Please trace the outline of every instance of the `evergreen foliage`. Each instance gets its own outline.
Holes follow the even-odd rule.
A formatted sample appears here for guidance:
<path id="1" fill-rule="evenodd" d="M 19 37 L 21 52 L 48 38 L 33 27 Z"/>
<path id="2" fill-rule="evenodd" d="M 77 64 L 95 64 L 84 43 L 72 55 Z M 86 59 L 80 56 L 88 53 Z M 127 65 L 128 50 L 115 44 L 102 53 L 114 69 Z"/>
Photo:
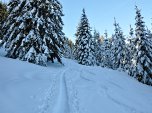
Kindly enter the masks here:
<path id="1" fill-rule="evenodd" d="M 63 55 L 65 58 L 74 59 L 73 50 L 74 52 L 74 45 L 72 41 L 67 38 L 64 38 L 64 46 Z"/>
<path id="2" fill-rule="evenodd" d="M 103 54 L 104 58 L 103 62 L 104 61 L 103 63 L 104 67 L 111 68 L 112 67 L 111 56 L 110 58 L 111 54 L 111 50 L 112 44 L 110 40 L 110 38 L 108 38 L 108 34 L 106 30 L 104 34 L 105 34 L 104 44 L 103 42 L 104 49 Z"/>
<path id="3" fill-rule="evenodd" d="M 9 15 L 4 25 L 3 29 L 5 29 L 4 33 L 3 44 L 4 44 L 6 49 L 7 49 L 7 57 L 14 58 L 14 59 L 19 58 L 20 60 L 24 60 L 36 64 L 45 66 L 47 62 L 51 60 L 53 63 L 54 57 L 55 59 L 56 57 L 61 64 L 61 50 L 63 47 L 63 41 L 64 33 L 62 32 L 62 28 L 63 24 L 62 19 L 63 14 L 62 11 L 62 6 L 59 2 L 58 0 L 38 0 L 40 1 L 32 0 L 11 0 L 9 4 L 8 5 Z"/>
<path id="4" fill-rule="evenodd" d="M 130 24 L 130 33 L 129 31 L 130 38 L 132 38 L 134 34 L 134 30 Z"/>
<path id="5" fill-rule="evenodd" d="M 8 13 L 7 10 L 7 6 L 0 1 L 0 40 L 2 40 L 3 36 L 3 31 L 2 27 L 4 22 L 7 17 Z"/>
<path id="6" fill-rule="evenodd" d="M 149 40 L 146 36 L 145 24 L 144 23 L 142 15 L 141 17 L 141 12 L 136 5 L 136 15 L 135 19 L 136 21 L 135 25 L 136 25 L 135 33 L 136 37 L 135 41 L 136 51 L 133 58 L 133 63 L 134 67 L 133 72 L 131 76 L 135 77 L 138 80 L 146 84 L 148 84 L 152 85 L 152 48 L 151 41 L 149 41 Z"/>
<path id="7" fill-rule="evenodd" d="M 124 63 L 125 61 L 125 65 L 124 69 L 125 69 L 127 73 L 131 73 L 132 67 L 133 69 L 132 65 L 132 61 L 134 52 L 136 51 L 134 43 L 135 38 L 134 37 L 134 31 L 132 27 L 131 28 L 131 24 L 130 27 L 129 38 L 125 40 L 127 41 L 125 49 L 125 58 Z"/>
<path id="8" fill-rule="evenodd" d="M 95 48 L 95 52 L 96 64 L 97 66 L 101 66 L 102 60 L 101 62 L 102 56 L 101 52 L 102 54 L 101 50 L 102 52 L 101 48 L 102 44 L 100 38 L 100 36 L 99 31 L 98 33 L 95 29 L 94 31 L 93 37 L 94 39 L 95 44 L 94 42 Z"/>
<path id="9" fill-rule="evenodd" d="M 0 1 L 0 46 L 4 46 L 7 52 L 6 56 L 10 58 L 18 59 L 43 66 L 47 66 L 47 62 L 50 61 L 54 62 L 55 57 L 62 64 L 61 57 L 63 53 L 63 57 L 77 60 L 79 64 L 90 66 L 94 66 L 95 65 L 103 67 L 111 68 L 117 70 L 122 70 L 127 72 L 131 76 L 132 76 L 141 82 L 152 86 L 152 32 L 148 28 L 146 29 L 141 12 L 136 5 L 136 14 L 135 21 L 136 19 L 135 28 L 135 35 L 134 33 L 134 29 L 130 26 L 129 38 L 126 40 L 121 28 L 118 23 L 114 21 L 115 32 L 110 39 L 106 30 L 103 37 L 100 37 L 100 33 L 95 30 L 94 31 L 92 36 L 91 32 L 91 28 L 86 14 L 83 8 L 81 19 L 76 32 L 76 41 L 74 46 L 72 41 L 65 37 L 62 31 L 63 27 L 62 15 L 63 17 L 62 6 L 58 0 L 11 0 L 8 5 L 8 7 Z"/>
<path id="10" fill-rule="evenodd" d="M 74 54 L 74 59 L 77 60 L 78 60 L 78 49 L 77 51 L 78 47 L 78 40 L 76 38 L 76 41 L 74 45 L 73 56 Z"/>
<path id="11" fill-rule="evenodd" d="M 93 43 L 94 39 L 92 37 L 91 33 L 91 29 L 89 23 L 89 22 L 84 9 L 83 10 L 83 11 L 81 19 L 79 25 L 77 29 L 76 36 L 77 37 L 76 44 L 76 51 L 75 51 L 77 55 L 77 59 L 79 64 L 90 66 L 95 64 L 94 45 L 94 41 Z"/>
<path id="12" fill-rule="evenodd" d="M 113 38 L 112 43 L 111 54 L 112 52 L 111 56 L 112 64 L 113 64 L 112 68 L 115 69 L 123 69 L 124 67 L 124 62 L 125 50 L 124 52 L 125 48 L 125 39 L 122 31 L 118 23 L 115 21 L 114 23 L 115 29 L 115 33 L 112 38 Z"/>

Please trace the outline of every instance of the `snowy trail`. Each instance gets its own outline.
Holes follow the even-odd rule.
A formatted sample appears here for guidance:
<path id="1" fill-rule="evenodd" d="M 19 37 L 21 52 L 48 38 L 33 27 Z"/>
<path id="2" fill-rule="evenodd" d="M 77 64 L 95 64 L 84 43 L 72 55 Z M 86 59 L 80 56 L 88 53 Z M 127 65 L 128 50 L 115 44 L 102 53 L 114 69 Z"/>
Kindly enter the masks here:
<path id="1" fill-rule="evenodd" d="M 79 106 L 80 101 L 78 97 L 78 93 L 79 93 L 76 87 L 76 84 L 74 84 L 74 77 L 72 76 L 70 75 L 72 74 L 68 74 L 66 75 L 67 87 L 68 91 L 69 101 L 70 112 L 68 113 L 80 113 L 80 104 Z M 70 72 L 71 73 L 75 73 L 75 76 L 76 76 L 79 74 L 76 72 L 71 68 L 69 68 Z"/>
<path id="2" fill-rule="evenodd" d="M 74 80 L 72 74 L 73 72 L 74 74 L 75 70 L 71 68 L 69 63 L 65 65 L 67 65 L 67 66 L 62 72 L 60 75 L 59 86 L 59 92 L 58 92 L 59 94 L 56 101 L 57 101 L 53 110 L 53 113 L 80 113 L 79 108 L 79 101 L 77 93 L 78 93 L 78 92 L 74 84 L 73 83 Z M 75 72 L 75 76 L 81 75 L 79 74 L 81 73 L 76 74 Z"/>
<path id="3" fill-rule="evenodd" d="M 63 68 L 58 74 L 54 75 L 53 81 L 51 85 L 46 91 L 42 104 L 39 108 L 40 113 L 45 113 L 49 112 L 56 113 L 80 113 L 79 110 L 79 104 L 77 94 L 77 90 L 74 85 L 73 82 L 72 76 L 71 75 L 74 71 L 71 67 L 70 69 L 70 64 L 68 63 L 66 68 Z M 80 75 L 80 72 L 76 75 L 76 76 Z"/>
<path id="4" fill-rule="evenodd" d="M 69 113 L 69 109 L 68 94 L 67 85 L 65 77 L 66 73 L 68 70 L 67 68 L 66 70 L 62 72 L 60 76 L 60 80 L 59 85 L 60 83 L 59 88 L 59 95 L 57 101 L 56 105 L 55 103 L 55 109 L 54 107 L 53 113 Z"/>

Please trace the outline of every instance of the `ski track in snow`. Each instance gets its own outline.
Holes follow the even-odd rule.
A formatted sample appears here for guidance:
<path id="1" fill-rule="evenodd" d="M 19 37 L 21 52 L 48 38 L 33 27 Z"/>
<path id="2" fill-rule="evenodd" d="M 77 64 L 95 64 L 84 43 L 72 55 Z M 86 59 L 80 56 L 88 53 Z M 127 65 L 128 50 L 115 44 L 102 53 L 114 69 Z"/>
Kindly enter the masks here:
<path id="1" fill-rule="evenodd" d="M 54 105 L 55 101 L 54 99 L 56 98 L 57 94 L 57 78 L 59 77 L 56 76 L 55 75 L 51 81 L 52 82 L 51 86 L 47 89 L 45 90 L 47 91 L 43 91 L 46 93 L 44 93 L 44 97 L 41 101 L 43 102 L 41 102 L 42 104 L 37 108 L 39 109 L 35 112 L 39 111 L 37 112 L 41 113 L 47 113 L 49 108 L 51 110 Z"/>
<path id="2" fill-rule="evenodd" d="M 107 92 L 110 90 L 108 87 L 100 85 L 100 91 L 102 96 L 103 92 L 104 92 L 104 95 L 114 103 L 118 105 L 119 106 L 123 106 L 121 107 L 126 108 L 124 109 L 130 113 L 144 113 L 142 112 L 141 112 L 132 107 L 121 102 L 117 99 L 116 100 L 113 96 L 109 95 L 111 94 Z M 103 90 L 104 90 L 105 91 L 103 91 Z"/>
<path id="3" fill-rule="evenodd" d="M 59 88 L 59 94 L 57 98 L 56 105 L 55 103 L 55 108 L 53 109 L 53 113 L 62 113 L 60 112 L 65 113 L 69 113 L 69 106 L 68 101 L 69 101 L 68 97 L 68 93 L 67 88 L 65 77 L 66 74 L 65 74 L 68 69 L 67 69 L 63 71 L 60 76 L 60 80 L 59 85 L 60 83 Z"/>
<path id="4" fill-rule="evenodd" d="M 140 111 L 139 111 L 132 107 L 121 102 L 113 97 L 108 93 L 110 89 L 111 88 L 106 87 L 108 86 L 102 85 L 102 84 L 97 82 L 94 80 L 89 78 L 89 77 L 88 75 L 87 77 L 82 75 L 82 73 L 89 73 L 88 74 L 89 75 L 90 73 L 90 76 L 95 76 L 95 74 L 93 73 L 91 73 L 85 70 L 84 69 L 81 73 L 80 77 L 85 80 L 89 82 L 91 82 L 95 84 L 95 85 L 99 87 L 100 94 L 105 96 L 109 99 L 114 103 L 118 105 L 123 107 L 127 112 L 128 110 L 128 113 L 145 113 Z M 124 89 L 123 88 L 115 83 L 111 82 L 113 81 L 108 81 L 109 84 L 111 84 L 120 89 Z M 85 74 L 83 74 L 85 75 L 87 74 Z"/>
<path id="5" fill-rule="evenodd" d="M 51 86 L 44 92 L 46 92 L 43 100 L 42 101 L 42 105 L 39 106 L 38 111 L 41 111 L 38 113 L 45 113 L 49 112 L 54 113 L 80 113 L 79 108 L 79 100 L 77 94 L 78 93 L 76 88 L 74 86 L 73 81 L 71 75 L 71 73 L 69 75 L 69 71 L 72 72 L 73 71 L 68 65 L 68 67 L 59 73 L 55 75 L 54 79 L 52 80 L 53 82 Z M 58 88 L 59 86 L 59 90 Z M 57 91 L 58 90 L 60 91 Z"/>
<path id="6" fill-rule="evenodd" d="M 130 113 L 144 113 L 142 112 L 141 112 L 132 107 L 121 102 L 116 99 L 108 94 L 107 90 L 106 93 L 106 94 L 108 98 L 116 104 L 125 108 L 125 110 L 129 112 Z"/>
<path id="7" fill-rule="evenodd" d="M 78 96 L 78 91 L 74 85 L 73 83 L 74 83 L 71 75 L 67 75 L 69 76 L 66 76 L 67 86 L 69 96 L 69 100 L 70 112 L 68 113 L 80 113 L 79 101 Z M 69 69 L 72 73 L 74 70 L 73 70 L 69 68 Z M 76 74 L 75 76 L 77 76 Z"/>

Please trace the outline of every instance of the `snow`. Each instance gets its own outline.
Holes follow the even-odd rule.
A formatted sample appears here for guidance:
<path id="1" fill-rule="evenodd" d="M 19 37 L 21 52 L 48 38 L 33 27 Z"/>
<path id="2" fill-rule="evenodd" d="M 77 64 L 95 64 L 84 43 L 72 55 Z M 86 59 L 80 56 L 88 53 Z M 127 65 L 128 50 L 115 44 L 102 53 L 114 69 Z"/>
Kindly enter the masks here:
<path id="1" fill-rule="evenodd" d="M 5 53 L 4 49 L 0 49 L 0 113 L 151 113 L 152 99 L 152 87 L 140 83 L 126 74 L 126 73 L 115 71 L 106 68 L 96 67 L 91 67 L 79 65 L 75 61 L 67 59 L 62 58 L 64 66 L 60 64 L 56 63 L 49 63 L 48 67 L 44 67 L 32 64 L 25 62 L 4 57 Z"/>

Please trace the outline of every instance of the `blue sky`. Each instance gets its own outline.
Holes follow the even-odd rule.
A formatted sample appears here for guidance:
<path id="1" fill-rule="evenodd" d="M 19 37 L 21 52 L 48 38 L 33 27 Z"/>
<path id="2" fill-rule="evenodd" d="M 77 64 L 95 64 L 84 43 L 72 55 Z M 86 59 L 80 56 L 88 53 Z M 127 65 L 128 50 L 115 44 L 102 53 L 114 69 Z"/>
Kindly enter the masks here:
<path id="1" fill-rule="evenodd" d="M 151 24 L 152 22 L 152 0 L 59 0 L 63 6 L 63 13 L 66 15 L 63 17 L 64 25 L 64 31 L 67 37 L 71 38 L 74 42 L 75 38 L 75 36 L 74 35 L 76 31 L 76 29 L 80 20 L 80 19 L 83 7 L 84 8 L 86 9 L 86 13 L 88 17 L 92 29 L 96 28 L 100 33 L 102 35 L 104 32 L 106 28 L 110 37 L 113 32 L 114 32 L 114 25 L 113 27 L 114 20 L 114 16 L 116 19 L 119 23 L 126 36 L 129 30 L 129 25 L 131 24 L 134 28 L 135 18 L 135 8 L 134 6 L 136 5 L 143 11 L 141 12 L 144 17 L 144 20 L 149 28 L 152 28 Z M 6 0 L 1 0 L 4 1 L 8 1 Z"/>
<path id="2" fill-rule="evenodd" d="M 84 8 L 86 9 L 86 13 L 88 17 L 90 24 L 93 29 L 95 28 L 99 31 L 101 35 L 104 33 L 104 32 L 106 28 L 110 37 L 113 32 L 114 32 L 114 27 L 113 25 L 114 21 L 114 17 L 116 18 L 117 22 L 119 22 L 120 25 L 123 30 L 126 36 L 129 31 L 129 27 L 130 23 L 134 28 L 135 18 L 135 5 L 138 5 L 139 8 L 142 9 L 142 12 L 141 12 L 144 17 L 144 20 L 149 28 L 152 28 L 151 24 L 152 22 L 152 0 L 60 0 L 63 6 L 63 11 L 65 15 L 63 19 L 65 25 L 64 27 L 64 31 L 69 38 L 72 38 L 72 40 L 76 40 L 75 39 L 74 33 L 76 32 L 76 28 L 80 20 L 80 19 L 83 7 Z"/>

